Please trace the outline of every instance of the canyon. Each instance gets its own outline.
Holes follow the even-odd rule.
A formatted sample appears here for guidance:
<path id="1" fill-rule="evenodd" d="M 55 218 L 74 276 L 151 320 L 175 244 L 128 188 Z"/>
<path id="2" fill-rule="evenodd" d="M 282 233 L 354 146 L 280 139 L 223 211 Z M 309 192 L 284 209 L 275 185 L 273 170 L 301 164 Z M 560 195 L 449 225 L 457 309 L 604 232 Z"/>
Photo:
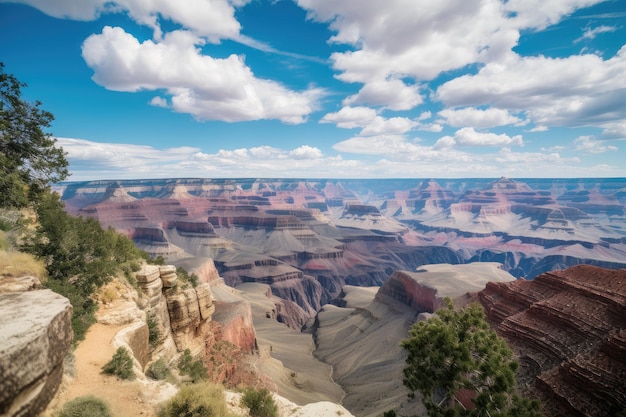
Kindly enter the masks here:
<path id="1" fill-rule="evenodd" d="M 474 301 L 482 302 L 495 329 L 511 343 L 521 359 L 524 383 L 529 393 L 545 400 L 547 415 L 602 416 L 626 405 L 617 392 L 626 392 L 616 381 L 621 380 L 623 349 L 624 298 L 606 296 L 626 281 L 603 274 L 592 286 L 580 283 L 581 269 L 594 268 L 623 276 L 626 265 L 626 179 L 536 180 L 499 179 L 437 180 L 167 179 L 63 183 L 56 187 L 71 214 L 94 218 L 131 238 L 138 247 L 172 265 L 197 274 L 210 289 L 213 301 L 193 312 L 181 307 L 194 295 L 185 293 L 164 303 L 196 327 L 204 309 L 214 323 L 203 330 L 257 355 L 257 367 L 275 392 L 300 404 L 322 401 L 341 403 L 357 417 L 373 417 L 393 408 L 405 414 L 423 413 L 419 399 L 409 402 L 400 376 L 404 357 L 398 346 L 415 320 L 425 319 L 439 307 L 443 296 L 452 297 L 458 306 Z M 178 329 L 160 349 L 169 350 L 195 344 L 189 332 Z M 586 381 L 597 381 L 590 399 L 572 399 Z M 592 320 L 572 313 L 567 302 L 575 292 L 581 314 L 601 317 Z M 156 295 L 154 280 L 138 277 L 139 286 Z M 161 311 L 156 298 L 149 296 L 148 310 Z M 595 404 L 609 395 L 618 398 L 607 407 Z M 609 306 L 607 312 L 591 308 L 597 300 Z M 570 342 L 594 347 L 590 350 L 572 348 Z M 202 343 L 197 343 L 194 353 L 203 355 Z M 576 337 L 567 334 L 578 325 Z M 536 295 L 549 288 L 544 299 Z M 547 286 L 545 274 L 554 277 Z M 532 322 L 546 316 L 539 326 Z M 612 387 L 608 394 L 600 394 L 608 386 Z M 611 323 L 598 323 L 608 316 Z M 193 292 L 201 298 L 202 288 Z"/>
<path id="2" fill-rule="evenodd" d="M 56 188 L 71 214 L 96 218 L 105 227 L 112 227 L 133 239 L 137 246 L 154 256 L 163 256 L 169 263 L 192 270 L 207 260 L 214 262 L 221 277 L 231 286 L 252 282 L 269 284 L 273 294 L 285 300 L 284 308 L 277 315 L 277 320 L 298 329 L 310 324 L 318 310 L 337 296 L 345 285 L 381 286 L 395 270 L 417 270 L 421 265 L 443 263 L 498 262 L 515 277 L 531 279 L 541 273 L 583 263 L 616 269 L 626 267 L 626 179 L 538 179 L 516 180 L 499 179 L 428 180 L 340 180 L 270 179 L 168 179 L 76 182 L 59 184 Z"/>

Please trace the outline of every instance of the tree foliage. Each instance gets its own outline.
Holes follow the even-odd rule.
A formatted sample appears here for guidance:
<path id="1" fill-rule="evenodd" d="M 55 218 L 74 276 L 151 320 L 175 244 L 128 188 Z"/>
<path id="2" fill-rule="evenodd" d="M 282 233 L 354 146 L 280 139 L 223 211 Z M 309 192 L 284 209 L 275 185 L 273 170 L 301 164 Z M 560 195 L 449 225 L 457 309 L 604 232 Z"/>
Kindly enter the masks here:
<path id="1" fill-rule="evenodd" d="M 515 394 L 515 375 L 518 365 L 505 341 L 490 328 L 480 305 L 472 305 L 460 310 L 454 310 L 450 300 L 446 300 L 447 305 L 438 311 L 431 319 L 415 323 L 410 331 L 410 338 L 402 342 L 402 346 L 408 354 L 404 371 L 404 384 L 413 394 L 416 390 L 422 393 L 429 416 L 510 416 L 538 416 L 538 406 L 536 402 L 521 399 Z M 459 400 L 462 392 L 470 395 L 473 404 L 464 404 Z"/>
<path id="2" fill-rule="evenodd" d="M 94 316 L 96 305 L 91 296 L 94 291 L 107 282 L 127 265 L 147 256 L 135 246 L 131 240 L 112 229 L 103 230 L 97 219 L 74 217 L 66 213 L 58 195 L 50 192 L 41 193 L 39 201 L 34 205 L 38 220 L 35 228 L 23 238 L 21 249 L 36 256 L 44 261 L 49 279 L 46 284 L 50 289 L 67 297 L 73 305 L 73 314 L 72 323 L 76 341 L 82 340 L 89 326 L 96 321 Z"/>
<path id="3" fill-rule="evenodd" d="M 37 101 L 33 104 L 27 102 L 22 99 L 22 90 L 26 85 L 13 76 L 4 72 L 4 64 L 0 63 L 0 193 L 3 197 L 0 201 L 0 207 L 25 207 L 30 202 L 35 201 L 38 197 L 50 184 L 63 180 L 69 175 L 64 151 L 59 147 L 55 146 L 56 140 L 49 134 L 43 130 L 49 127 L 54 118 L 52 114 L 40 108 L 41 103 Z"/>

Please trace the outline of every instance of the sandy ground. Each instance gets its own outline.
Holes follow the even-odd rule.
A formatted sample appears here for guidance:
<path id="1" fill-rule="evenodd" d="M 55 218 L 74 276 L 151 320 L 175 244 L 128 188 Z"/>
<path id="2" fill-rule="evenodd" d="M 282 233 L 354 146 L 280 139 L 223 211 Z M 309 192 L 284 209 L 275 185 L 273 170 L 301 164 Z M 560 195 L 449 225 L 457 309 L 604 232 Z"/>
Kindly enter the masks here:
<path id="1" fill-rule="evenodd" d="M 42 417 L 50 417 L 55 410 L 60 408 L 66 402 L 77 397 L 91 394 L 106 401 L 110 407 L 114 416 L 142 416 L 151 417 L 155 416 L 153 406 L 142 401 L 141 396 L 142 384 L 138 381 L 125 381 L 119 380 L 115 377 L 102 374 L 101 367 L 110 360 L 115 351 L 111 343 L 114 336 L 123 326 L 113 326 L 96 323 L 88 331 L 85 339 L 79 344 L 74 352 L 75 360 L 75 373 L 73 378 L 68 378 L 63 384 L 59 392 Z"/>

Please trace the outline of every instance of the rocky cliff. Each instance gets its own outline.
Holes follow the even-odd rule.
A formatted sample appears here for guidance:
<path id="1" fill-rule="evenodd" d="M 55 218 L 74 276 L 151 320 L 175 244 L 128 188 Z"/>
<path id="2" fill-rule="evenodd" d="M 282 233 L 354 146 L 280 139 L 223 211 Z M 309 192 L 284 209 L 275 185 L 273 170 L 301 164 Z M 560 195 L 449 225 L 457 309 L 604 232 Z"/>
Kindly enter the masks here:
<path id="1" fill-rule="evenodd" d="M 159 338 L 155 342 L 156 349 L 152 357 L 164 357 L 169 360 L 178 352 L 189 349 L 195 357 L 203 357 L 213 344 L 224 341 L 229 342 L 243 352 L 252 352 L 256 346 L 254 329 L 251 318 L 250 307 L 237 304 L 222 304 L 217 315 L 210 282 L 201 282 L 195 287 L 178 279 L 174 265 L 157 266 L 145 265 L 136 275 L 139 288 L 143 295 L 140 299 L 140 303 L 147 313 L 147 317 L 152 320 Z M 199 265 L 204 280 L 215 279 L 217 272 L 206 263 Z"/>
<path id="2" fill-rule="evenodd" d="M 33 279 L 17 280 L 22 282 L 27 281 L 25 286 L 14 280 L 3 277 L 4 282 L 0 289 L 0 415 L 8 417 L 28 417 L 38 415 L 48 404 L 55 394 L 61 382 L 63 371 L 63 361 L 71 345 L 73 336 L 71 325 L 72 307 L 67 299 L 49 290 L 19 291 L 20 287 L 33 288 Z"/>
<path id="3" fill-rule="evenodd" d="M 520 280 L 507 283 L 490 283 L 479 295 L 489 317 L 499 334 L 505 337 L 519 354 L 524 380 L 528 390 L 539 393 L 544 402 L 547 414 L 554 416 L 612 416 L 626 408 L 626 270 L 612 270 L 585 265 L 581 265 L 563 270 L 543 274 L 530 281 Z"/>

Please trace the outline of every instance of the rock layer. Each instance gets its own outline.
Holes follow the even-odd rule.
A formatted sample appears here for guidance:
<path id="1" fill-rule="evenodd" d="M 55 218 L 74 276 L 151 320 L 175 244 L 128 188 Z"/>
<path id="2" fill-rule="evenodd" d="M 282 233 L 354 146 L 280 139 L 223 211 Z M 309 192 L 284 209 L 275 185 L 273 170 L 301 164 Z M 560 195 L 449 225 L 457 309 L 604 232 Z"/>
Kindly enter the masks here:
<path id="1" fill-rule="evenodd" d="M 10 417 L 25 417 L 38 415 L 48 404 L 56 392 L 61 382 L 63 370 L 63 360 L 72 343 L 73 335 L 71 327 L 72 306 L 67 299 L 49 290 L 38 290 L 34 291 L 0 294 L 0 381 L 0 415 Z"/>
<path id="2" fill-rule="evenodd" d="M 585 265 L 581 265 L 563 270 L 543 274 L 531 281 L 520 280 L 508 283 L 491 283 L 478 295 L 498 333 L 506 338 L 519 353 L 523 379 L 529 390 L 540 393 L 549 415 L 558 416 L 609 416 L 626 409 L 626 270 L 611 270 Z"/>

